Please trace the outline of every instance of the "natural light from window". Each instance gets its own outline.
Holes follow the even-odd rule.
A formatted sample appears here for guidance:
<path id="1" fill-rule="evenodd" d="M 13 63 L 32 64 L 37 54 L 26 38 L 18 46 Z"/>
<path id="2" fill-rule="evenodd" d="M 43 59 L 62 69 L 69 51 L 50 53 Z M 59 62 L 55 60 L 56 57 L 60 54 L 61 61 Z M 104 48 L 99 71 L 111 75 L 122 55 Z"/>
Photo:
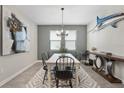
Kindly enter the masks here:
<path id="1" fill-rule="evenodd" d="M 66 35 L 65 38 L 65 48 L 68 50 L 75 50 L 76 48 L 76 30 L 66 30 L 66 33 L 68 33 L 67 37 Z M 57 36 L 56 34 L 56 30 L 51 30 L 50 33 L 50 49 L 53 50 L 59 50 L 61 47 L 61 36 Z"/>
<path id="2" fill-rule="evenodd" d="M 50 49 L 53 50 L 59 50 L 61 45 L 61 37 L 56 35 L 56 31 L 50 31 Z"/>
<path id="3" fill-rule="evenodd" d="M 68 34 L 69 35 L 65 37 L 65 48 L 69 50 L 75 50 L 76 48 L 76 31 L 74 30 L 66 30 Z"/>

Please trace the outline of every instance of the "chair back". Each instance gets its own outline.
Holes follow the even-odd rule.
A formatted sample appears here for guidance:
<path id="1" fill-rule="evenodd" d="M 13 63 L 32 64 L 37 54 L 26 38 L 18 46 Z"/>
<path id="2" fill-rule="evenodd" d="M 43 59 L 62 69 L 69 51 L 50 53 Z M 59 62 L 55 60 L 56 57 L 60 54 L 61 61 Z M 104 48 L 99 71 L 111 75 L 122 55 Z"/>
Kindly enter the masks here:
<path id="1" fill-rule="evenodd" d="M 44 53 L 42 53 L 41 56 L 42 62 L 44 67 L 45 66 L 47 65 L 45 61 L 47 60 L 46 54 Z"/>
<path id="2" fill-rule="evenodd" d="M 50 58 L 53 54 L 53 52 L 51 51 L 47 51 L 48 58 Z"/>
<path id="3" fill-rule="evenodd" d="M 58 71 L 73 71 L 74 69 L 74 59 L 68 56 L 60 56 L 56 61 L 56 66 Z"/>
<path id="4" fill-rule="evenodd" d="M 68 79 L 73 78 L 74 66 L 74 59 L 70 57 L 66 56 L 60 56 L 56 61 L 55 73 L 57 78 L 62 79 L 66 79 L 64 80 Z"/>

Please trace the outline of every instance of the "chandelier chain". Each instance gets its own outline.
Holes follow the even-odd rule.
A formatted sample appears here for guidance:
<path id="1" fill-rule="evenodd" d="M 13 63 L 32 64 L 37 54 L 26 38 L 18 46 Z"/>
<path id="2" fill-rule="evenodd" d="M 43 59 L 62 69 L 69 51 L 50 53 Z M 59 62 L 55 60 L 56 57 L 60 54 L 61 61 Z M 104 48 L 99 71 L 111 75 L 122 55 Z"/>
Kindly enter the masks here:
<path id="1" fill-rule="evenodd" d="M 64 15 L 63 14 L 64 8 L 61 8 L 62 12 L 62 31 L 64 27 L 63 21 Z"/>

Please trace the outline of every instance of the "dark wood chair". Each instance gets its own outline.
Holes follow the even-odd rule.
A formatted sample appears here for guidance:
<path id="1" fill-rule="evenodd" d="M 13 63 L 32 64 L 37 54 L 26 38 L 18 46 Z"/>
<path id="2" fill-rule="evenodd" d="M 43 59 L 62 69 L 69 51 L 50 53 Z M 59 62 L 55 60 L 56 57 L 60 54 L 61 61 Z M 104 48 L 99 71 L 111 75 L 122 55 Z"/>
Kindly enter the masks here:
<path id="1" fill-rule="evenodd" d="M 71 88 L 73 87 L 72 84 L 73 74 L 75 70 L 74 65 L 74 59 L 70 57 L 66 56 L 60 56 L 56 61 L 55 71 L 54 72 L 56 82 L 56 86 L 58 89 L 59 85 L 59 80 L 69 81 L 69 84 Z"/>
<path id="2" fill-rule="evenodd" d="M 48 60 L 48 56 L 47 58 L 46 53 L 42 53 L 41 56 L 43 66 L 43 70 L 45 70 L 45 73 L 43 79 L 43 85 L 44 83 L 44 82 L 46 79 L 48 72 L 48 67 L 46 63 L 46 60 Z M 51 73 L 53 74 L 55 68 L 54 66 L 52 70 L 51 68 Z"/>
<path id="3" fill-rule="evenodd" d="M 48 67 L 45 61 L 47 60 L 47 58 L 44 52 L 43 54 L 42 52 L 41 57 L 43 65 L 43 70 L 45 70 L 45 72 L 43 80 L 43 85 L 48 72 Z"/>
<path id="4" fill-rule="evenodd" d="M 51 51 L 47 51 L 47 55 L 49 59 L 53 54 L 53 52 Z"/>
<path id="5" fill-rule="evenodd" d="M 82 52 L 82 57 L 84 57 L 84 60 L 88 60 L 89 58 L 89 51 L 87 49 L 83 54 Z"/>

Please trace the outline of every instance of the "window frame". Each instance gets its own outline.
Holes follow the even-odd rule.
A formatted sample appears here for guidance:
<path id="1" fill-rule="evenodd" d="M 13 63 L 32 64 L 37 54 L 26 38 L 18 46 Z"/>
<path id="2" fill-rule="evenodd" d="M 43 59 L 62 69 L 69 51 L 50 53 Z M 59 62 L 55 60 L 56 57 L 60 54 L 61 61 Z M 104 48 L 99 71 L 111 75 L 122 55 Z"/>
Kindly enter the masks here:
<path id="1" fill-rule="evenodd" d="M 76 36 L 75 40 L 66 40 L 65 38 L 65 48 L 70 51 L 75 51 L 77 48 L 77 30 L 64 30 L 69 32 L 74 31 L 75 31 L 75 36 Z M 49 33 L 49 49 L 53 51 L 58 51 L 59 49 L 51 49 L 51 41 L 60 41 L 60 47 L 61 49 L 61 40 L 63 39 L 57 40 L 52 40 L 50 39 L 50 35 L 51 31 L 55 31 L 55 32 L 59 30 L 50 30 Z M 66 46 L 66 41 L 75 41 L 75 49 L 67 49 Z"/>
<path id="2" fill-rule="evenodd" d="M 75 51 L 77 49 L 76 46 L 76 40 L 65 40 L 65 48 L 70 51 Z M 70 49 L 66 48 L 66 41 L 75 41 L 75 49 Z"/>
<path id="3" fill-rule="evenodd" d="M 50 39 L 50 35 L 51 31 L 55 31 L 55 32 L 59 30 L 50 30 L 49 33 L 49 50 L 54 51 L 58 51 L 59 49 L 51 49 L 51 41 L 60 41 L 60 47 L 61 49 L 61 39 L 59 40 L 52 40 Z"/>
<path id="4" fill-rule="evenodd" d="M 66 49 L 70 51 L 75 51 L 77 48 L 77 30 L 64 30 L 69 32 L 74 31 L 75 31 L 75 36 L 76 36 L 75 40 L 66 40 L 65 38 L 65 49 L 66 47 L 66 41 L 75 41 L 75 49 Z"/>
<path id="5" fill-rule="evenodd" d="M 60 47 L 61 49 L 61 40 L 49 40 L 50 42 L 49 41 L 50 46 L 49 44 L 49 49 L 54 51 L 58 51 L 59 49 L 51 49 L 51 41 L 60 41 Z"/>

